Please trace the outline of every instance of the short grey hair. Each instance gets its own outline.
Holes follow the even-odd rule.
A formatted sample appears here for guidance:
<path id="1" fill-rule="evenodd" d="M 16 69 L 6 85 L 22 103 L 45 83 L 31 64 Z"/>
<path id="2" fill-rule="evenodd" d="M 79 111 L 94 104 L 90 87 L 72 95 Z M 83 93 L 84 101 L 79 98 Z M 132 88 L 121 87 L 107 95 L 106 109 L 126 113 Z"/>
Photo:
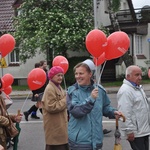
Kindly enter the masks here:
<path id="1" fill-rule="evenodd" d="M 127 79 L 127 76 L 132 74 L 133 70 L 138 67 L 139 69 L 139 67 L 135 65 L 132 65 L 128 67 L 127 66 L 125 76 Z"/>

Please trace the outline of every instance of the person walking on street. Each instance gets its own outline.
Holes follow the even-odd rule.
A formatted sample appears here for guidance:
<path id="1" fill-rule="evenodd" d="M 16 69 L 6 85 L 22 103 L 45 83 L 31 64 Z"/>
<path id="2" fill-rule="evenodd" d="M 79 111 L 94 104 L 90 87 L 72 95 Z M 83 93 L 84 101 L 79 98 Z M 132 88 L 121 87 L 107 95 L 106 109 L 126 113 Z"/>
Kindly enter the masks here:
<path id="1" fill-rule="evenodd" d="M 35 104 L 29 108 L 29 110 L 24 112 L 25 120 L 28 121 L 28 117 L 31 113 L 31 118 L 38 119 L 39 119 L 41 118 L 37 116 L 37 110 L 39 109 L 42 115 L 42 109 L 41 102 L 44 91 L 46 86 L 48 82 L 47 79 L 45 83 L 41 88 L 34 90 L 32 90 L 32 94 L 33 92 L 31 100 L 32 101 L 37 103 Z M 44 65 L 40 63 L 35 63 L 35 68 L 40 68 L 44 70 L 42 67 Z M 46 66 L 45 64 L 44 66 Z M 47 74 L 46 75 L 47 77 Z"/>
<path id="2" fill-rule="evenodd" d="M 39 67 L 45 71 L 47 79 L 45 85 L 43 87 L 46 87 L 47 84 L 48 84 L 48 73 L 47 72 L 48 70 L 47 70 L 47 61 L 46 60 L 41 60 L 39 63 L 40 63 L 40 66 Z M 32 113 L 31 113 L 31 118 L 33 118 L 33 119 L 40 119 L 40 117 L 37 116 L 37 111 L 39 109 L 40 110 L 40 113 L 43 110 L 41 109 L 41 105 L 40 104 L 39 105 L 37 104 L 36 108 L 33 106 L 34 107 L 34 111 L 32 111 Z M 35 93 L 34 91 L 33 91 Z M 40 108 L 40 109 L 39 108 Z"/>
<path id="3" fill-rule="evenodd" d="M 121 112 L 119 112 L 114 108 L 110 105 L 110 101 L 104 89 L 101 85 L 95 83 L 92 79 L 92 72 L 90 68 L 87 64 L 82 62 L 83 63 L 78 63 L 74 68 L 76 83 L 68 88 L 67 95 L 67 105 L 70 116 L 68 127 L 69 145 L 70 150 L 100 150 L 102 149 L 103 141 L 103 127 L 102 123 L 103 115 L 106 117 L 113 118 L 121 116 Z"/>
<path id="4" fill-rule="evenodd" d="M 45 72 L 48 78 L 48 75 L 47 64 L 46 60 L 42 60 L 41 62 L 40 60 L 40 65 L 41 67 Z"/>
<path id="5" fill-rule="evenodd" d="M 64 71 L 61 67 L 57 66 L 54 66 L 49 70 L 48 75 L 49 79 L 49 83 L 46 87 L 42 100 L 43 120 L 44 127 L 45 139 L 46 145 L 45 150 L 69 150 L 68 147 L 68 135 L 67 128 L 68 124 L 67 115 L 66 93 L 67 92 L 63 90 L 60 84 L 62 83 L 63 79 Z"/>
<path id="6" fill-rule="evenodd" d="M 119 90 L 117 94 L 118 106 L 118 110 L 122 112 L 126 118 L 126 120 L 124 123 L 122 122 L 119 123 L 120 131 L 122 136 L 126 138 L 129 142 L 132 149 L 135 150 L 149 150 L 149 145 L 150 125 L 150 110 L 149 106 L 148 99 L 141 85 L 142 75 L 142 71 L 139 67 L 135 65 L 131 65 L 126 69 L 125 78 L 122 85 Z"/>

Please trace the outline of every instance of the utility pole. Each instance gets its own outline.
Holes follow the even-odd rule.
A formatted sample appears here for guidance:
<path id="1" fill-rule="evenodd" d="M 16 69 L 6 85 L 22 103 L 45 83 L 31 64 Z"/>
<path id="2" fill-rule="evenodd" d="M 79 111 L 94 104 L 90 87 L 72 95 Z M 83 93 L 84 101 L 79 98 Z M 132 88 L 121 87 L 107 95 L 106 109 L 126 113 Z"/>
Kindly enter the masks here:
<path id="1" fill-rule="evenodd" d="M 94 28 L 97 29 L 98 28 L 97 25 L 97 0 L 93 0 L 94 8 Z"/>

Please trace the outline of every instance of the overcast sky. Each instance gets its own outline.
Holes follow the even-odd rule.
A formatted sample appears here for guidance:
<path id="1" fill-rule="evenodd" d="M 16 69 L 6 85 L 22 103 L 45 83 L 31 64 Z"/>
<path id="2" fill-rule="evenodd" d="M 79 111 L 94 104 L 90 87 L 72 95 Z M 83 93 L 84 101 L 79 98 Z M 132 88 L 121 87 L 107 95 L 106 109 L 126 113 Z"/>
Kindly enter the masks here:
<path id="1" fill-rule="evenodd" d="M 150 0 L 132 0 L 132 1 L 134 8 L 140 8 L 146 5 L 150 5 Z"/>

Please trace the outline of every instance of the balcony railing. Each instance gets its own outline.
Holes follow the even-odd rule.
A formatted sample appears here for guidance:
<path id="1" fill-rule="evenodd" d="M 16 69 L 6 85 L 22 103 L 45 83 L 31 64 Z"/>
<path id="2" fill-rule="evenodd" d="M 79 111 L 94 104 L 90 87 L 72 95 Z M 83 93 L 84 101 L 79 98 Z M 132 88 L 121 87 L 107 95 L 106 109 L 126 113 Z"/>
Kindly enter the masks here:
<path id="1" fill-rule="evenodd" d="M 150 22 L 150 5 L 149 7 L 147 6 L 148 7 L 143 8 L 145 7 L 142 8 L 134 9 L 135 14 L 134 13 L 133 15 L 129 9 L 127 10 L 122 10 L 118 11 L 116 15 L 119 22 L 120 23 L 139 22 Z M 133 19 L 133 18 L 134 14 L 136 16 L 136 19 Z"/>

